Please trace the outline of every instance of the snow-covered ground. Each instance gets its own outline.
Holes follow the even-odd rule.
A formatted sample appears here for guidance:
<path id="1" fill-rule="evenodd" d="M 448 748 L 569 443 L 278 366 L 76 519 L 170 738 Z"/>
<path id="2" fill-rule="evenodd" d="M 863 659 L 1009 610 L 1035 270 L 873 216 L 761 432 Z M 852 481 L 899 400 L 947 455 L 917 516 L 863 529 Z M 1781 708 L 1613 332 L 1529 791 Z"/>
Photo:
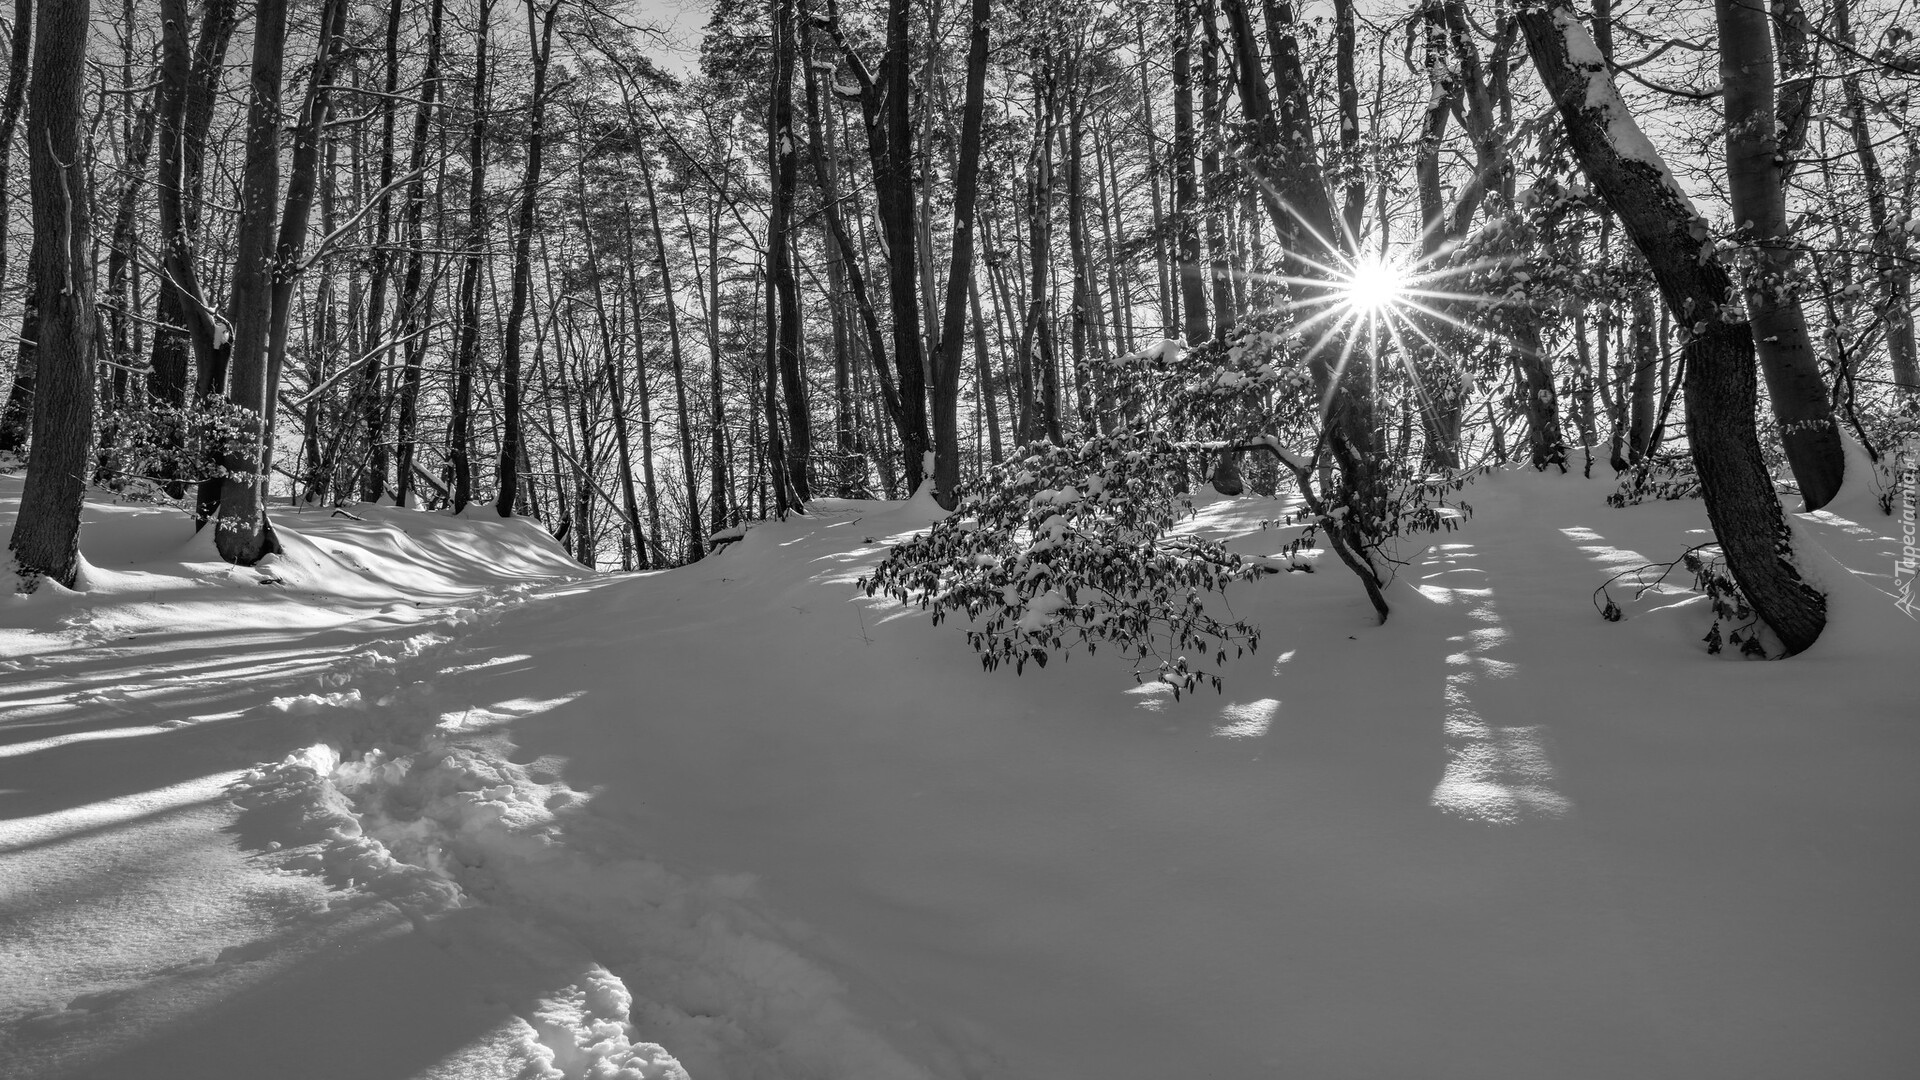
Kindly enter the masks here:
<path id="1" fill-rule="evenodd" d="M 227 568 L 176 512 L 100 503 L 88 513 L 84 592 L 0 598 L 0 1077 L 683 1077 L 705 1080 L 984 1078 L 1906 1078 L 1920 1073 L 1920 724 L 1920 627 L 1891 598 L 1898 528 L 1858 485 L 1830 512 L 1798 520 L 1810 570 L 1832 594 L 1833 624 L 1811 653 L 1779 664 L 1706 656 L 1704 599 L 1684 590 L 1614 591 L 1628 618 L 1601 621 L 1590 595 L 1613 571 L 1675 556 L 1704 537 L 1699 503 L 1607 508 L 1608 481 L 1517 471 L 1484 476 L 1465 492 L 1473 518 L 1413 557 L 1390 592 L 1396 614 L 1382 627 L 1338 564 L 1235 587 L 1228 599 L 1266 629 L 1259 657 L 1228 666 L 1225 692 L 1172 699 L 1105 653 L 1015 675 L 983 672 L 955 627 L 856 593 L 853 583 L 897 539 L 933 519 L 931 504 L 821 503 L 809 517 L 757 527 L 719 556 L 671 573 L 590 576 L 531 524 L 385 510 L 280 515 L 287 554 L 254 571 Z M 1276 502 L 1208 500 L 1195 525 L 1264 555 L 1287 537 L 1258 527 Z M 0 477 L 0 533 L 9 529 L 20 480 Z"/>

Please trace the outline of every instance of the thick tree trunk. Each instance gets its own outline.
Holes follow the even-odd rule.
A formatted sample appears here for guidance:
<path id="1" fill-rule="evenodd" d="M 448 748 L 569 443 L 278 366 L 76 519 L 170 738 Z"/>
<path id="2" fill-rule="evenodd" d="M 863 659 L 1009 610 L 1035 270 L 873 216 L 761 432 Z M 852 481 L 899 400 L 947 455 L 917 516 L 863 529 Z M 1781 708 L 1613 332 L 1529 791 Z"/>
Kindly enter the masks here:
<path id="1" fill-rule="evenodd" d="M 286 25 L 286 0 L 259 0 L 256 6 L 249 109 L 229 322 L 231 329 L 229 402 L 250 413 L 224 448 L 217 500 L 216 548 L 227 561 L 250 566 L 269 552 L 264 510 L 265 477 L 260 472 L 262 449 L 269 435 L 266 423 L 270 385 L 267 356 L 273 320 L 274 266 L 273 249 L 279 193 L 279 110 Z"/>
<path id="2" fill-rule="evenodd" d="M 1752 245 L 1753 267 L 1743 285 L 1754 342 L 1786 453 L 1807 510 L 1818 510 L 1838 492 L 1844 469 L 1844 452 L 1804 313 L 1790 276 L 1796 256 L 1786 215 L 1782 156 L 1775 103 L 1774 61 L 1767 9 L 1753 0 L 1716 0 L 1725 119 L 1729 200 L 1743 239 Z"/>
<path id="3" fill-rule="evenodd" d="M 90 11 L 86 0 L 41 0 L 33 58 L 34 70 L 28 121 L 29 162 L 35 236 L 33 278 L 40 320 L 34 357 L 37 367 L 31 460 L 10 545 L 19 569 L 73 587 L 79 568 L 79 532 L 92 448 L 95 383 L 93 366 L 94 322 L 85 149 L 82 111 Z"/>
<path id="4" fill-rule="evenodd" d="M 1688 431 L 1708 513 L 1732 575 L 1760 618 L 1772 628 L 1790 655 L 1815 642 L 1825 624 L 1826 598 L 1803 580 L 1793 563 L 1790 537 L 1760 451 L 1754 421 L 1757 394 L 1750 327 L 1724 319 L 1732 281 L 1712 251 L 1709 230 L 1625 108 L 1601 54 L 1569 8 L 1563 3 L 1524 9 L 1517 16 L 1542 79 L 1557 104 L 1571 146 L 1585 172 L 1645 256 L 1668 305 L 1689 329 L 1685 350 Z"/>

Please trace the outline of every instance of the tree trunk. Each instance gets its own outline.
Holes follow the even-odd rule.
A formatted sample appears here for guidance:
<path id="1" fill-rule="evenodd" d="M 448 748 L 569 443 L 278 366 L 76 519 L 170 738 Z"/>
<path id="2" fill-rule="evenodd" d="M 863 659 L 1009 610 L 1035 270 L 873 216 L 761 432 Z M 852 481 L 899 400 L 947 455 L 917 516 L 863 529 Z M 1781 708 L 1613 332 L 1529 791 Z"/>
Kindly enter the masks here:
<path id="1" fill-rule="evenodd" d="M 1222 115 L 1223 95 L 1218 61 L 1222 51 L 1215 0 L 1200 0 L 1199 15 L 1204 40 L 1201 47 L 1202 127 L 1204 142 L 1200 161 L 1202 194 L 1205 200 L 1203 211 L 1214 337 L 1225 340 L 1235 319 L 1231 258 L 1224 212 L 1229 187 L 1222 173 L 1219 149 L 1223 132 Z"/>
<path id="2" fill-rule="evenodd" d="M 802 366 L 800 312 L 797 281 L 794 271 L 793 202 L 797 181 L 799 144 L 792 131 L 793 70 L 795 50 L 794 0 L 773 0 L 771 7 L 773 38 L 773 83 L 769 101 L 768 127 L 771 198 L 768 245 L 777 319 L 775 360 L 787 407 L 784 469 L 789 490 L 797 504 L 803 505 L 812 498 L 808 468 L 812 452 L 812 426 Z"/>
<path id="3" fill-rule="evenodd" d="M 951 510 L 957 504 L 960 464 L 957 414 L 968 296 L 978 297 L 972 288 L 973 238 L 980 153 L 984 123 L 984 91 L 989 42 L 990 0 L 972 0 L 966 83 L 958 161 L 955 176 L 953 239 L 945 298 L 945 310 L 935 355 L 932 383 L 932 417 L 935 459 L 933 496 L 942 507 Z M 979 393 L 987 393 L 983 380 Z M 998 455 L 996 430 L 994 453 Z"/>
<path id="4" fill-rule="evenodd" d="M 814 149 L 815 176 L 821 195 L 822 215 L 833 238 L 865 334 L 866 350 L 880 385 L 882 402 L 893 425 L 903 438 L 915 422 L 896 385 L 888 361 L 888 351 L 860 256 L 839 208 L 841 200 L 838 171 L 835 167 L 833 114 L 822 108 L 816 73 L 810 63 L 804 79 L 810 136 Z M 812 55 L 810 20 L 801 18 L 800 30 L 804 53 Z"/>
<path id="5" fill-rule="evenodd" d="M 1879 308 L 1880 320 L 1885 330 L 1895 391 L 1911 399 L 1920 398 L 1920 347 L 1917 343 L 1912 311 L 1913 300 L 1912 271 L 1907 251 L 1907 232 L 1888 207 L 1888 187 L 1868 123 L 1866 100 L 1857 71 L 1850 70 L 1840 77 L 1849 131 L 1861 169 L 1862 186 L 1867 202 L 1877 270 L 1884 293 Z M 1854 48 L 1849 0 L 1834 0 L 1831 9 L 1837 38 L 1846 49 Z"/>
<path id="6" fill-rule="evenodd" d="M 931 448 L 927 415 L 925 365 L 919 305 L 917 235 L 914 219 L 914 134 L 911 123 L 910 36 L 908 24 L 913 0 L 888 0 L 886 47 L 876 81 L 840 30 L 836 2 L 828 0 L 829 27 L 859 82 L 876 198 L 876 209 L 885 243 L 894 341 L 893 358 L 904 424 L 899 426 L 908 488 L 917 489 L 926 475 L 926 458 Z"/>
<path id="7" fill-rule="evenodd" d="M 1791 540 L 1761 454 L 1754 422 L 1757 394 L 1750 327 L 1723 318 L 1732 281 L 1711 250 L 1709 230 L 1625 108 L 1595 44 L 1563 1 L 1550 6 L 1522 9 L 1517 16 L 1542 79 L 1557 104 L 1571 146 L 1583 169 L 1645 256 L 1670 309 L 1690 328 L 1684 349 L 1690 442 L 1709 516 L 1732 575 L 1760 618 L 1775 631 L 1788 655 L 1804 650 L 1816 640 L 1825 624 L 1826 598 L 1802 579 L 1792 560 Z"/>
<path id="8" fill-rule="evenodd" d="M 1751 0 L 1715 0 L 1720 42 L 1720 71 L 1726 107 L 1725 125 L 1729 200 L 1741 236 L 1752 245 L 1753 268 L 1743 284 L 1753 339 L 1787 456 L 1807 510 L 1818 510 L 1838 492 L 1844 469 L 1844 452 L 1800 301 L 1789 276 L 1797 258 L 1787 222 L 1782 160 L 1775 102 L 1774 61 L 1767 9 Z"/>
<path id="9" fill-rule="evenodd" d="M 374 234 L 367 262 L 370 293 L 362 319 L 361 352 L 368 356 L 352 397 L 352 411 L 357 414 L 368 446 L 358 484 L 361 500 L 374 503 L 385 491 L 388 468 L 388 452 L 385 426 L 389 401 L 385 387 L 391 346 L 382 344 L 387 329 L 386 304 L 393 253 L 390 247 L 393 220 L 392 201 L 385 193 L 375 214 Z M 399 54 L 399 32 L 406 0 L 390 0 L 384 39 L 385 64 L 380 112 L 381 121 L 378 190 L 384 192 L 395 180 L 400 61 Z M 422 100 L 430 93 L 423 85 Z"/>
<path id="10" fill-rule="evenodd" d="M 86 0 L 42 0 L 39 8 L 28 124 L 29 164 L 35 236 L 31 277 L 35 284 L 40 322 L 34 356 L 37 367 L 32 456 L 10 545 L 20 571 L 43 575 L 69 588 L 76 584 L 80 558 L 78 541 L 92 446 L 95 382 L 93 366 L 94 322 L 85 149 L 82 112 L 90 13 Z"/>
<path id="11" fill-rule="evenodd" d="M 524 453 L 521 355 L 523 327 L 532 288 L 531 245 L 543 157 L 547 77 L 554 25 L 559 9 L 559 0 L 551 2 L 544 17 L 536 27 L 536 0 L 527 0 L 527 27 L 532 55 L 533 80 L 526 166 L 517 211 L 511 296 L 504 334 L 502 361 L 503 396 L 502 437 L 496 474 L 498 485 L 496 510 L 501 517 L 512 517 L 519 492 L 520 463 Z"/>
<path id="12" fill-rule="evenodd" d="M 425 63 L 409 151 L 409 171 L 404 218 L 405 241 L 408 248 L 407 262 L 396 304 L 396 317 L 405 340 L 400 393 L 395 424 L 395 504 L 405 506 L 413 485 L 417 407 L 422 381 L 431 303 L 431 288 L 424 288 L 426 248 L 424 229 L 427 155 L 430 147 L 431 119 L 440 89 L 440 65 L 445 0 L 432 0 L 429 16 Z"/>
<path id="13" fill-rule="evenodd" d="M 252 565 L 269 552 L 264 510 L 265 477 L 260 472 L 262 452 L 271 431 L 266 424 L 270 386 L 267 355 L 273 320 L 274 268 L 273 249 L 279 191 L 279 108 L 286 27 L 286 0 L 258 0 L 255 16 L 250 98 L 229 322 L 231 329 L 229 402 L 251 414 L 240 421 L 237 435 L 228 439 L 222 455 L 223 477 L 218 481 L 216 546 L 224 559 L 240 565 Z"/>
<path id="14" fill-rule="evenodd" d="M 479 0 L 476 33 L 469 163 L 470 174 L 466 252 L 459 297 L 461 328 L 456 356 L 449 431 L 448 465 L 451 475 L 452 511 L 462 513 L 472 496 L 471 431 L 475 371 L 479 360 L 482 273 L 487 256 L 485 192 L 487 131 L 489 123 L 487 90 L 488 72 L 489 20 L 494 0 Z M 583 536 L 589 532 L 584 518 L 577 527 Z"/>
<path id="15" fill-rule="evenodd" d="M 677 298 L 674 290 L 651 166 L 642 154 L 642 172 L 654 242 L 656 262 L 661 278 L 662 297 L 667 317 L 676 396 L 677 422 L 688 508 L 688 561 L 697 561 L 704 557 L 704 546 L 698 508 L 698 476 L 695 460 L 690 411 L 686 387 L 684 356 L 677 310 Z"/>
<path id="16" fill-rule="evenodd" d="M 1636 463 L 1645 458 L 1654 446 L 1654 427 L 1659 404 L 1660 358 L 1656 335 L 1652 296 L 1643 290 L 1635 294 L 1629 333 L 1630 337 L 1627 355 L 1631 368 L 1629 407 L 1630 424 L 1629 429 L 1628 462 Z"/>
<path id="17" fill-rule="evenodd" d="M 1174 181 L 1174 222 L 1177 239 L 1177 272 L 1182 313 L 1182 333 L 1189 345 L 1198 345 L 1210 339 L 1200 239 L 1198 193 L 1195 172 L 1195 138 L 1191 67 L 1194 21 L 1191 0 L 1174 0 L 1171 33 L 1174 132 L 1171 153 Z"/>

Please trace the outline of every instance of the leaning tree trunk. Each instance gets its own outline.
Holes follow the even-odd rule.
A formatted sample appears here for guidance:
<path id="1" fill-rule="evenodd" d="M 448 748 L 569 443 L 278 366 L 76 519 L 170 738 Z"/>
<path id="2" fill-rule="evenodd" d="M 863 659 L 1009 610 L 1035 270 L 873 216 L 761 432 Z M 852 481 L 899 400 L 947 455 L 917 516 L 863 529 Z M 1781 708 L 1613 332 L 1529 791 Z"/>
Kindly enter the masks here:
<path id="1" fill-rule="evenodd" d="M 74 586 L 79 568 L 78 540 L 92 445 L 95 381 L 93 367 L 94 317 L 88 212 L 82 110 L 90 11 L 86 0 L 40 0 L 28 121 L 29 163 L 35 235 L 33 276 L 40 320 L 35 360 L 37 367 L 32 456 L 10 545 L 20 570 Z"/>
<path id="2" fill-rule="evenodd" d="M 1518 15 L 1536 67 L 1557 105 L 1572 148 L 1584 171 L 1645 256 L 1669 307 L 1689 330 L 1684 348 L 1688 433 L 1710 520 L 1733 577 L 1761 619 L 1774 630 L 1789 655 L 1803 650 L 1815 642 L 1825 625 L 1826 598 L 1802 579 L 1792 560 L 1791 539 L 1760 450 L 1754 420 L 1757 393 L 1751 327 L 1724 318 L 1732 281 L 1712 251 L 1708 228 L 1628 112 L 1592 39 L 1563 0 L 1553 5 L 1525 8 Z"/>
<path id="3" fill-rule="evenodd" d="M 1281 242 L 1283 271 L 1289 278 L 1294 302 L 1305 311 L 1319 312 L 1336 302 L 1336 287 L 1325 268 L 1341 265 L 1335 210 L 1315 143 L 1308 87 L 1299 53 L 1293 6 L 1280 0 L 1263 0 L 1262 7 L 1277 102 L 1260 65 L 1246 0 L 1222 0 L 1232 34 L 1248 140 L 1241 154 L 1261 182 L 1269 217 Z M 1371 362 L 1363 350 L 1328 341 L 1311 353 L 1308 363 L 1323 410 L 1321 422 L 1327 453 L 1339 470 L 1338 485 L 1317 501 L 1327 509 L 1320 522 L 1332 547 L 1361 581 L 1380 622 L 1390 614 L 1381 589 L 1389 576 L 1379 549 L 1387 507 L 1374 426 Z"/>
<path id="4" fill-rule="evenodd" d="M 1782 151 L 1776 114 L 1774 61 L 1767 8 L 1754 0 L 1716 0 L 1725 119 L 1729 197 L 1734 219 L 1752 248 L 1752 267 L 1743 285 L 1754 342 L 1787 457 L 1808 511 L 1820 509 L 1837 493 L 1843 476 L 1844 452 L 1806 320 L 1790 277 L 1796 257 L 1786 216 Z"/>

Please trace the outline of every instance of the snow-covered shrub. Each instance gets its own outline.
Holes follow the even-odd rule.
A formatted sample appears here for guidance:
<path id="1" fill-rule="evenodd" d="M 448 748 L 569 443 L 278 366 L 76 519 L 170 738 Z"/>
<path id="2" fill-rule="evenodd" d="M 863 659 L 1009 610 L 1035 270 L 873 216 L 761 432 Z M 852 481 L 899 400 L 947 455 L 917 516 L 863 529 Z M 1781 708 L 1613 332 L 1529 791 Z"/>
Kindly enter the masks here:
<path id="1" fill-rule="evenodd" d="M 206 401 L 174 407 L 149 401 L 115 411 L 101 418 L 102 445 L 99 451 L 104 485 L 125 495 L 142 490 L 158 494 L 154 482 L 177 478 L 190 485 L 204 478 L 229 477 L 248 479 L 248 474 L 230 472 L 222 461 L 235 447 L 251 443 L 259 412 L 217 397 Z"/>
<path id="2" fill-rule="evenodd" d="M 1173 477 L 1189 448 L 1160 432 L 1136 427 L 1117 435 L 1096 437 L 1075 448 L 1036 444 L 963 490 L 955 513 L 894 550 L 861 584 L 869 596 L 880 593 L 929 610 L 936 624 L 956 612 L 970 619 L 966 637 L 989 671 L 1008 664 L 1018 672 L 1082 646 L 1092 653 L 1106 643 L 1136 661 L 1136 678 L 1150 674 L 1181 692 L 1221 682 L 1216 666 L 1258 645 L 1259 628 L 1232 615 L 1221 596 L 1230 582 L 1252 579 L 1283 567 L 1245 559 L 1217 542 L 1175 532 L 1177 521 L 1193 512 L 1188 498 L 1174 491 Z"/>
<path id="3" fill-rule="evenodd" d="M 1701 491 L 1700 482 L 1690 453 L 1684 448 L 1674 449 L 1670 448 L 1647 456 L 1620 474 L 1617 489 L 1606 498 L 1610 506 L 1619 508 L 1651 501 L 1670 501 L 1700 497 Z"/>

